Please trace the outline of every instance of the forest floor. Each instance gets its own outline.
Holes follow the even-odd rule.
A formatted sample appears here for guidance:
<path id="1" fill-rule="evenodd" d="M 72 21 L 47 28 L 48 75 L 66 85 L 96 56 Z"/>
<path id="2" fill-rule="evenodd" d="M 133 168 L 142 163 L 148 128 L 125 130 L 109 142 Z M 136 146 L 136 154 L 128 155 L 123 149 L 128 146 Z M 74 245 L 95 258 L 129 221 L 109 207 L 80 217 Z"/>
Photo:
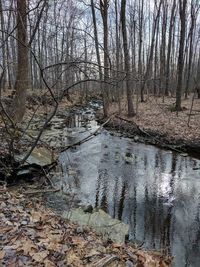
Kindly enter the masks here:
<path id="1" fill-rule="evenodd" d="M 172 259 L 168 256 L 164 256 L 162 252 L 146 251 L 129 244 L 120 245 L 109 240 L 105 240 L 93 230 L 87 227 L 81 227 L 64 219 L 50 209 L 46 207 L 42 193 L 45 193 L 46 187 L 41 187 L 39 192 L 30 193 L 29 186 L 22 186 L 19 182 L 17 186 L 7 186 L 3 180 L 0 184 L 0 267 L 7 267 L 38 266 L 36 267 L 71 266 L 77 267 L 86 266 L 101 267 L 105 266 L 108 267 L 117 266 L 130 267 L 134 266 L 139 267 L 166 267 L 171 266 Z M 36 102 L 37 97 L 29 95 L 27 110 L 25 118 L 30 120 L 36 109 L 38 114 L 36 117 L 41 115 L 48 114 L 52 108 L 49 102 L 46 106 L 40 104 L 41 98 Z M 60 106 L 59 110 L 65 110 L 77 105 L 82 105 L 79 96 L 75 95 L 71 101 L 65 99 Z M 0 151 L 2 156 L 4 153 L 5 143 L 3 138 Z M 38 178 L 38 184 L 41 184 L 41 178 Z M 23 150 L 27 148 L 25 141 Z M 3 130 L 3 121 L 0 126 Z"/>
<path id="2" fill-rule="evenodd" d="M 24 190 L 18 186 L 18 188 L 7 188 L 1 185 L 0 190 L 0 266 L 7 267 L 38 266 L 36 267 L 73 266 L 77 267 L 86 266 L 101 267 L 105 266 L 110 267 L 114 266 L 125 267 L 164 267 L 171 266 L 171 258 L 163 255 L 162 253 L 150 251 L 145 251 L 129 244 L 120 245 L 103 239 L 101 235 L 97 235 L 93 230 L 87 227 L 81 227 L 68 221 L 63 219 L 46 207 L 41 196 L 31 196 Z"/>
<path id="3" fill-rule="evenodd" d="M 195 99 L 194 102 L 193 107 L 190 118 L 189 127 L 188 122 L 190 111 L 192 99 L 182 99 L 182 106 L 183 110 L 180 112 L 174 112 L 175 98 L 165 97 L 165 100 L 163 104 L 162 97 L 149 97 L 147 101 L 143 103 L 139 103 L 138 111 L 137 115 L 131 118 L 127 117 L 127 102 L 124 98 L 121 103 L 121 115 L 114 117 L 114 119 L 110 125 L 112 129 L 112 123 L 116 129 L 121 128 L 124 132 L 131 127 L 132 122 L 132 129 L 135 129 L 136 124 L 141 130 L 141 132 L 147 135 L 149 143 L 156 144 L 163 146 L 161 143 L 179 147 L 181 148 L 181 151 L 194 152 L 198 152 L 200 145 L 200 99 Z M 118 103 L 112 103 L 109 110 L 110 114 L 118 114 Z"/>

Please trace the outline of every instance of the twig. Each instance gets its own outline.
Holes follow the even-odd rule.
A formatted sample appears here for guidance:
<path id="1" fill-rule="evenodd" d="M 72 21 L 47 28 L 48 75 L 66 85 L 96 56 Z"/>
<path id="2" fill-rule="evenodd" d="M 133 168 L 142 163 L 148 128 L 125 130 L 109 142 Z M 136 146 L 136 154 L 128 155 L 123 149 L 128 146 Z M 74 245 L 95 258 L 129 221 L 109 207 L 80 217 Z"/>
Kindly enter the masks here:
<path id="1" fill-rule="evenodd" d="M 52 192 L 56 192 L 60 191 L 60 188 L 56 188 L 54 189 L 38 190 L 23 192 L 26 194 L 30 194 L 45 193 Z"/>
<path id="2" fill-rule="evenodd" d="M 107 256 L 101 259 L 96 263 L 95 263 L 91 266 L 96 267 L 104 267 L 108 265 L 112 262 L 120 259 L 115 255 L 107 255 Z"/>
<path id="3" fill-rule="evenodd" d="M 60 152 L 63 152 L 67 150 L 72 147 L 77 146 L 75 145 L 80 145 L 85 142 L 89 140 L 100 130 L 113 118 L 114 114 L 112 114 L 99 128 L 89 135 L 81 140 L 78 141 L 72 144 L 67 146 L 64 148 L 62 148 Z"/>

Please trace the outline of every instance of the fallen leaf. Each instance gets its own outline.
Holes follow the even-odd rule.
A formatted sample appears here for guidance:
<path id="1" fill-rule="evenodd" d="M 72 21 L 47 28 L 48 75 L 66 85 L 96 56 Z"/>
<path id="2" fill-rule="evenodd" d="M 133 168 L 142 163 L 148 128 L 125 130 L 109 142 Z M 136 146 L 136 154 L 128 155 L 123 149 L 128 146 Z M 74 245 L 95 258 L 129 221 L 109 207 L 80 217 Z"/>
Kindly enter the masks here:
<path id="1" fill-rule="evenodd" d="M 1 250 L 0 253 L 0 260 L 2 260 L 3 259 L 5 255 L 5 251 Z"/>
<path id="2" fill-rule="evenodd" d="M 43 251 L 35 253 L 31 253 L 31 255 L 32 259 L 33 259 L 37 262 L 43 262 L 46 257 L 47 259 L 47 257 L 49 253 L 46 249 L 45 251 Z"/>
<path id="3" fill-rule="evenodd" d="M 18 249 L 17 247 L 17 251 L 23 251 L 24 255 L 32 255 L 30 254 L 34 252 L 37 251 L 38 248 L 37 247 L 30 239 L 24 240 L 22 239 L 19 244 Z"/>
<path id="4" fill-rule="evenodd" d="M 51 261 L 47 259 L 45 260 L 44 261 L 44 266 L 47 267 L 55 267 L 56 265 Z"/>

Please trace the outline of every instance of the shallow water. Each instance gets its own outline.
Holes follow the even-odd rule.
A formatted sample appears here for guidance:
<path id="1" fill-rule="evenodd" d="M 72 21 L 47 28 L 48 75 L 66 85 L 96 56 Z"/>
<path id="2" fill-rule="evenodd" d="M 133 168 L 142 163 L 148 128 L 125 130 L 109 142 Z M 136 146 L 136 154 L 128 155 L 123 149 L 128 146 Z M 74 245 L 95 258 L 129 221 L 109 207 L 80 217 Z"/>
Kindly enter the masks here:
<path id="1" fill-rule="evenodd" d="M 87 142 L 62 154 L 60 158 L 64 174 L 63 185 L 66 192 L 71 192 L 76 194 L 83 204 L 91 204 L 96 207 L 100 207 L 114 217 L 119 219 L 130 225 L 130 239 L 146 248 L 153 249 L 161 249 L 175 257 L 174 263 L 174 267 L 191 266 L 196 267 L 200 267 L 200 161 L 194 158 L 188 157 L 184 157 L 174 152 L 163 150 L 153 146 L 133 142 L 132 139 L 116 136 L 104 129 L 102 132 Z M 98 127 L 90 108 L 76 113 L 69 123 L 70 128 L 65 143 L 72 144 L 78 140 L 80 140 Z"/>

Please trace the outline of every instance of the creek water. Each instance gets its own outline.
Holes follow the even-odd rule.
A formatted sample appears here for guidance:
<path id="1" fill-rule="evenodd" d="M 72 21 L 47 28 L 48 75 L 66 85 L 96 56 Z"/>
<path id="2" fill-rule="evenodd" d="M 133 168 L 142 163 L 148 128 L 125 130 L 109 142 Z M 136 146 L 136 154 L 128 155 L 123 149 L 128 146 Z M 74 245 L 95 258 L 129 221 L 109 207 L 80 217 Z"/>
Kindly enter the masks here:
<path id="1" fill-rule="evenodd" d="M 74 193 L 78 197 L 82 204 L 90 204 L 94 207 L 98 207 L 109 213 L 113 218 L 117 218 L 130 225 L 130 240 L 139 244 L 145 248 L 163 250 L 171 255 L 175 257 L 173 267 L 180 267 L 185 266 L 196 267 L 200 267 L 200 160 L 190 157 L 184 157 L 177 153 L 160 149 L 156 147 L 135 142 L 129 138 L 125 138 L 103 129 L 100 133 L 84 143 L 61 154 L 60 159 L 62 166 L 64 175 L 62 182 L 65 191 Z M 76 110 L 68 123 L 68 134 L 65 140 L 65 144 L 71 144 L 87 136 L 98 127 L 95 117 L 93 108 L 89 107 L 82 110 Z"/>

